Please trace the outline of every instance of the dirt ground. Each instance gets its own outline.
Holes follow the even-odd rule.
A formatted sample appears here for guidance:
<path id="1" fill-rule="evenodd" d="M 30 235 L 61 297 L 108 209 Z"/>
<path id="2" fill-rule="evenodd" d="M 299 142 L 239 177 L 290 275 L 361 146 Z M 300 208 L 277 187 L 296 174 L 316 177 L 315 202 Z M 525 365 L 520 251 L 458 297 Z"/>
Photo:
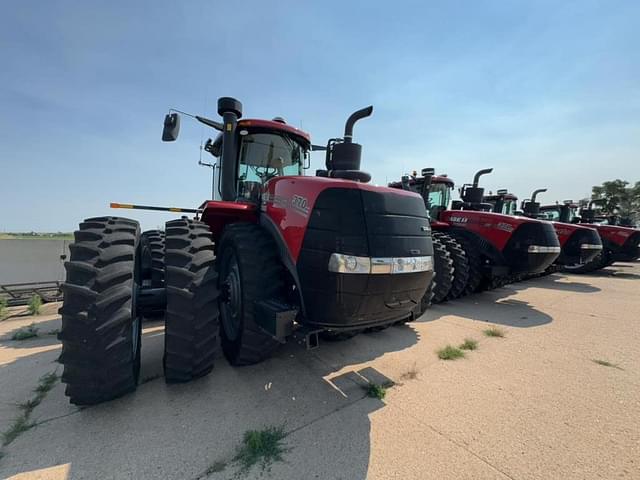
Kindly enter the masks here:
<path id="1" fill-rule="evenodd" d="M 58 381 L 30 416 L 35 423 L 0 451 L 0 479 L 209 479 L 250 478 L 297 479 L 593 479 L 640 479 L 640 264 L 618 264 L 594 276 L 554 275 L 517 284 L 434 307 L 414 324 L 359 336 L 345 342 L 325 343 L 310 352 L 291 342 L 273 358 L 256 366 L 232 369 L 221 356 L 212 375 L 185 385 L 166 385 L 162 378 L 162 324 L 145 324 L 141 384 L 135 394 L 95 407 L 81 409 L 69 404 Z M 41 376 L 63 370 L 56 361 L 61 349 L 54 332 L 61 324 L 54 305 L 47 305 L 40 317 L 15 316 L 0 323 L 0 429 L 5 432 L 20 414 L 19 404 L 31 398 Z M 262 469 L 257 466 L 244 473 L 233 459 L 246 430 L 284 425 L 286 450 L 282 459 Z M 468 338 L 478 340 L 478 348 L 458 360 L 440 360 L 435 352 L 448 344 L 458 345 Z M 383 400 L 368 397 L 363 387 L 368 382 L 394 382 Z M 34 321 L 39 329 L 37 338 L 20 341 L 10 340 L 14 332 Z M 504 338 L 486 336 L 482 331 L 494 325 L 504 331 Z"/>

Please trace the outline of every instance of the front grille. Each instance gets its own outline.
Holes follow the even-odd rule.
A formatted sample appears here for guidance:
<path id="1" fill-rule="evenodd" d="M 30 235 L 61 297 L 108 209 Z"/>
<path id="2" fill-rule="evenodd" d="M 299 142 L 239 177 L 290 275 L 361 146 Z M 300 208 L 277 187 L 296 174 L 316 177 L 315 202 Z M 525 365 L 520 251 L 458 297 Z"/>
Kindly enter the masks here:
<path id="1" fill-rule="evenodd" d="M 311 212 L 297 264 L 307 316 L 308 323 L 335 328 L 389 321 L 406 317 L 420 301 L 431 279 L 432 271 L 399 275 L 355 275 L 329 271 L 329 259 L 334 252 L 361 257 L 410 257 L 429 256 L 433 254 L 427 214 L 423 200 L 418 196 L 392 192 L 374 192 L 350 188 L 329 188 L 319 195 Z"/>
<path id="2" fill-rule="evenodd" d="M 589 229 L 576 229 L 566 242 L 562 249 L 562 253 L 559 259 L 559 263 L 566 264 L 587 263 L 600 253 L 600 250 L 592 249 L 583 249 L 580 245 L 603 245 L 599 235 L 595 230 Z"/>
<path id="3" fill-rule="evenodd" d="M 531 221 L 522 224 L 514 231 L 503 251 L 507 263 L 513 272 L 526 272 L 537 273 L 545 270 L 558 256 L 560 252 L 540 253 L 529 253 L 529 247 L 535 246 L 544 247 L 561 247 L 554 228 L 551 223 L 535 221 Z"/>

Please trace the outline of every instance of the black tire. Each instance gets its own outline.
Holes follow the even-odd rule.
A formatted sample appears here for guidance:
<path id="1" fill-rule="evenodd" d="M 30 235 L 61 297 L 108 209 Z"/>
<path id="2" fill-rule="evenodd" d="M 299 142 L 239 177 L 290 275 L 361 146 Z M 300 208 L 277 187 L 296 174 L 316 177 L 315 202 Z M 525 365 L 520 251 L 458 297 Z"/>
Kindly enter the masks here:
<path id="1" fill-rule="evenodd" d="M 255 320 L 255 304 L 261 300 L 286 298 L 286 272 L 279 257 L 277 246 L 269 234 L 258 225 L 245 223 L 228 225 L 223 234 L 218 251 L 219 286 L 224 295 L 220 302 L 221 323 L 220 327 L 223 352 L 230 363 L 239 366 L 258 363 L 271 355 L 281 343 L 262 329 Z"/>
<path id="2" fill-rule="evenodd" d="M 165 286 L 165 232 L 158 230 L 150 230 L 142 233 L 141 237 L 142 255 L 143 283 L 152 288 L 161 288 Z"/>
<path id="3" fill-rule="evenodd" d="M 421 315 L 427 310 L 431 307 L 432 303 L 433 291 L 436 285 L 435 273 L 434 271 L 434 275 L 431 280 L 427 289 L 420 302 L 420 308 L 419 315 Z M 408 323 L 416 319 L 409 317 L 409 318 L 400 322 L 401 324 Z"/>
<path id="4" fill-rule="evenodd" d="M 590 273 L 601 269 L 614 263 L 609 252 L 603 249 L 598 255 L 589 262 L 585 264 L 572 266 L 567 266 L 569 265 L 562 266 L 562 271 L 569 273 L 575 273 L 579 274 Z"/>
<path id="5" fill-rule="evenodd" d="M 460 296 L 464 296 L 476 292 L 482 283 L 484 276 L 482 270 L 482 258 L 476 243 L 462 235 L 453 235 L 461 246 L 467 258 L 468 264 L 468 274 L 467 281 L 464 288 L 460 294 Z"/>
<path id="6" fill-rule="evenodd" d="M 433 236 L 434 264 L 434 274 L 431 303 L 439 303 L 446 300 L 452 285 L 454 277 L 454 269 L 452 260 L 448 250 L 438 236 Z"/>
<path id="7" fill-rule="evenodd" d="M 212 370 L 216 351 L 219 325 L 218 294 L 218 280 L 215 264 L 214 247 L 208 225 L 197 221 L 183 218 L 166 223 L 165 278 L 167 302 L 165 320 L 165 340 L 164 363 L 165 380 L 169 383 L 185 382 L 204 376 Z"/>
<path id="8" fill-rule="evenodd" d="M 451 287 L 447 296 L 447 300 L 452 300 L 458 298 L 462 293 L 468 281 L 469 273 L 469 262 L 467 256 L 460 243 L 454 238 L 446 233 L 436 232 L 441 242 L 445 244 L 453 262 L 454 274 Z"/>
<path id="9" fill-rule="evenodd" d="M 85 220 L 74 234 L 75 240 L 70 246 L 70 260 L 64 264 L 68 277 L 63 285 L 64 299 L 59 312 L 62 316 L 62 327 L 58 337 L 62 343 L 60 361 L 63 365 L 62 381 L 67 384 L 65 393 L 75 405 L 91 405 L 113 399 L 135 390 L 139 375 L 140 363 L 141 321 L 136 312 L 135 291 L 140 282 L 139 253 L 140 228 L 136 221 L 115 217 L 96 217 Z"/>

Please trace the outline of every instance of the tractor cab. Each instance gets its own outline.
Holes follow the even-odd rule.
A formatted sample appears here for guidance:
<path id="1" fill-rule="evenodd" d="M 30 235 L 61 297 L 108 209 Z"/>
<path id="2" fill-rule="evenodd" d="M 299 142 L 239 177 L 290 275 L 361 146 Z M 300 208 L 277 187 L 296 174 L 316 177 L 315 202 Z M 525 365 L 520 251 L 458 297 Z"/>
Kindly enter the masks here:
<path id="1" fill-rule="evenodd" d="M 547 220 L 565 223 L 582 223 L 582 220 L 579 214 L 579 205 L 569 200 L 561 204 L 540 206 L 540 211 L 545 217 Z"/>
<path id="2" fill-rule="evenodd" d="M 256 127 L 251 124 L 259 121 L 245 120 L 239 122 L 239 137 L 237 187 L 238 200 L 259 203 L 266 183 L 273 178 L 284 176 L 299 176 L 303 174 L 303 169 L 309 165 L 309 143 L 308 138 L 283 129 L 277 124 L 274 128 Z M 279 123 L 276 121 L 268 123 Z M 260 121 L 263 124 L 268 122 Z"/>
<path id="3" fill-rule="evenodd" d="M 500 189 L 494 194 L 490 194 L 483 197 L 483 201 L 492 205 L 493 206 L 492 211 L 495 213 L 499 213 L 507 215 L 516 215 L 518 197 L 511 193 L 508 193 L 508 189 Z"/>
<path id="4" fill-rule="evenodd" d="M 259 204 L 266 183 L 273 178 L 283 176 L 298 176 L 303 175 L 303 170 L 309 166 L 310 160 L 310 139 L 308 134 L 286 124 L 282 117 L 277 117 L 270 121 L 246 119 L 238 121 L 236 141 L 238 145 L 237 154 L 236 190 L 237 194 L 236 200 Z M 214 200 L 220 200 L 222 196 L 220 168 L 218 164 L 221 159 L 223 140 L 223 134 L 219 134 L 214 142 L 210 138 L 203 148 L 218 160 L 214 168 Z"/>
<path id="5" fill-rule="evenodd" d="M 445 174 L 436 176 L 433 168 L 425 168 L 421 172 L 422 176 L 418 176 L 417 171 L 413 171 L 411 175 L 403 175 L 401 182 L 392 182 L 388 185 L 393 188 L 397 188 L 418 193 L 423 197 L 430 219 L 437 221 L 441 213 L 449 209 L 451 202 L 451 193 L 454 187 L 454 181 Z"/>

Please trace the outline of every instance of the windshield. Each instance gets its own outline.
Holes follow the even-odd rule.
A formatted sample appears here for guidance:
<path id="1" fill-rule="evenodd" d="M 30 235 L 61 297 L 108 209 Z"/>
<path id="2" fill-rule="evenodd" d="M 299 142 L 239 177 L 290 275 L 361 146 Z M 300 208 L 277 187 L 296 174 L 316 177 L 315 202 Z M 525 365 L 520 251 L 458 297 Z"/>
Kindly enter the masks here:
<path id="1" fill-rule="evenodd" d="M 276 176 L 293 175 L 301 175 L 309 153 L 302 145 L 285 134 L 263 133 L 253 133 L 242 136 L 239 157 L 239 182 L 245 182 L 249 181 L 263 183 Z"/>
<path id="2" fill-rule="evenodd" d="M 515 200 L 505 200 L 503 205 L 502 212 L 504 214 L 511 215 L 515 215 L 515 214 L 517 207 L 517 201 Z"/>
<path id="3" fill-rule="evenodd" d="M 439 215 L 440 211 L 444 210 L 448 207 L 451 193 L 451 189 L 448 184 L 442 183 L 435 183 L 430 185 L 429 190 L 427 207 L 431 218 L 437 219 Z"/>
<path id="4" fill-rule="evenodd" d="M 558 210 L 548 210 L 546 211 L 542 211 L 542 212 L 545 216 L 546 221 L 547 220 L 556 221 L 560 221 L 560 211 Z"/>

